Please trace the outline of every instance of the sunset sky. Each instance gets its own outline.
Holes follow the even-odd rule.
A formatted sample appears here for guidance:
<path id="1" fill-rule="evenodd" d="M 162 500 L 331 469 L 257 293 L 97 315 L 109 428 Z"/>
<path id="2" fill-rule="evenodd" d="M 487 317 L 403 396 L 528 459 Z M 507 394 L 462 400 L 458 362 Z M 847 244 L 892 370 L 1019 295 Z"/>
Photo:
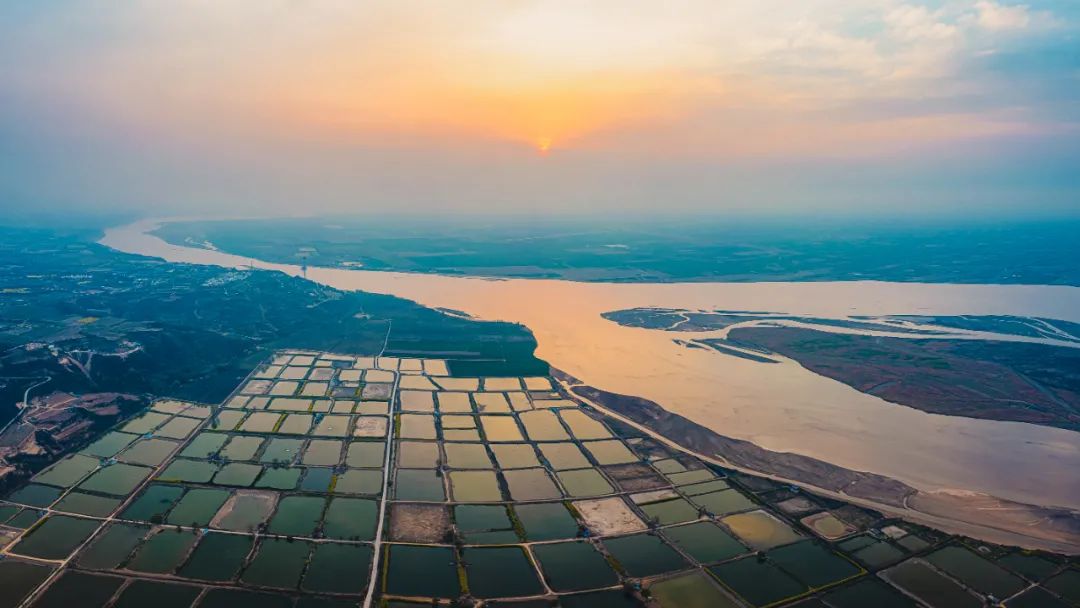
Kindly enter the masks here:
<path id="1" fill-rule="evenodd" d="M 910 2 L 890 0 L 677 0 L 668 2 L 475 0 L 470 2 L 303 0 L 213 1 L 90 0 L 83 2 L 5 2 L 0 5 L 0 205 L 190 213 L 597 211 L 956 213 L 1080 213 L 1080 3 L 1072 0 Z"/>

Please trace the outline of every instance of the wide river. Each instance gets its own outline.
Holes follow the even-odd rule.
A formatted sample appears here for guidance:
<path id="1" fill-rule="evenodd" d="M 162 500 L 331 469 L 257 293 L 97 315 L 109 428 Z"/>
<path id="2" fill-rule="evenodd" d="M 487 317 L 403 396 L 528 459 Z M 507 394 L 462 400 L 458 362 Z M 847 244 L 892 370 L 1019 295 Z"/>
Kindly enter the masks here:
<path id="1" fill-rule="evenodd" d="M 944 315 L 970 314 L 1036 316 L 1080 322 L 1080 288 L 1061 286 L 958 285 L 871 282 L 618 284 L 522 279 L 502 280 L 310 267 L 307 278 L 337 288 L 396 295 L 428 306 L 459 310 L 481 319 L 519 322 L 533 331 L 539 343 L 537 355 L 556 367 L 599 389 L 647 398 L 722 435 L 750 441 L 767 449 L 811 456 L 846 468 L 886 475 L 922 490 L 971 490 L 1025 503 L 1080 509 L 1080 433 L 1023 423 L 990 421 L 931 414 L 887 402 L 811 372 L 790 361 L 769 365 L 678 345 L 672 339 L 697 336 L 621 326 L 600 317 L 603 312 L 638 307 L 767 311 L 828 318 L 893 314 Z M 223 252 L 172 245 L 148 233 L 156 223 L 147 221 L 108 230 L 101 243 L 118 250 L 177 262 L 234 267 L 251 265 L 299 276 L 301 267 L 255 261 Z"/>

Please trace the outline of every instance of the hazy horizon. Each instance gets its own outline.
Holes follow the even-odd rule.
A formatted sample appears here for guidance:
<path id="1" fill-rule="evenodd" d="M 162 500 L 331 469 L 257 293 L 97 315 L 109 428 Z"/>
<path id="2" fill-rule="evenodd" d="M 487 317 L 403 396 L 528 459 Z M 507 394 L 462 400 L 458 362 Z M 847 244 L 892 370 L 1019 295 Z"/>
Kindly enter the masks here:
<path id="1" fill-rule="evenodd" d="M 276 2 L 155 4 L 92 2 L 73 7 L 8 2 L 0 15 L 0 208 L 59 212 L 182 215 L 393 213 L 493 214 L 642 213 L 785 215 L 847 214 L 878 215 L 1060 216 L 1078 213 L 1080 152 L 1080 7 L 1060 0 L 843 1 L 710 3 L 693 0 L 672 4 L 497 2 L 470 5 L 471 11 L 414 2 Z"/>

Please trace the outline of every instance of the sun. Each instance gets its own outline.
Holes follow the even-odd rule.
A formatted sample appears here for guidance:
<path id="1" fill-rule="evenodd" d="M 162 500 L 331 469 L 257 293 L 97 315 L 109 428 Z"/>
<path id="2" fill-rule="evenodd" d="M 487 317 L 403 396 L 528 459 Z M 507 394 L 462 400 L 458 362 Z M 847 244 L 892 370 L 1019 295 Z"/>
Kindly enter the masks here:
<path id="1" fill-rule="evenodd" d="M 536 145 L 537 149 L 541 155 L 547 155 L 551 149 L 552 143 L 552 139 L 549 137 L 541 137 L 536 140 Z"/>

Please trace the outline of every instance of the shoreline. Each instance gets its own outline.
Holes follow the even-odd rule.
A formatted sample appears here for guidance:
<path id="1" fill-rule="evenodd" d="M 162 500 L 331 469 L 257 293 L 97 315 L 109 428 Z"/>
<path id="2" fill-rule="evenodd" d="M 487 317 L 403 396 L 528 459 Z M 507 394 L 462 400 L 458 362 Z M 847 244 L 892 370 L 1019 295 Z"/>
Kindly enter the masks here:
<path id="1" fill-rule="evenodd" d="M 944 491 L 921 491 L 889 477 L 846 469 L 809 457 L 767 450 L 748 442 L 725 437 L 665 410 L 657 404 L 635 397 L 608 393 L 587 385 L 553 368 L 552 373 L 573 395 L 603 413 L 630 425 L 671 447 L 716 465 L 800 487 L 811 493 L 837 499 L 946 532 L 970 537 L 992 543 L 1080 556 L 1080 514 L 1070 510 L 1044 507 L 1002 500 L 985 494 Z M 1055 526 L 1028 526 L 1028 534 L 1009 526 L 1033 522 L 1054 521 Z M 671 435 L 677 435 L 679 440 L 647 423 L 665 419 Z M 972 511 L 958 507 L 979 503 L 978 517 L 958 517 Z M 771 472 L 755 466 L 753 462 L 770 465 Z"/>
<path id="2" fill-rule="evenodd" d="M 488 278 L 445 277 L 441 275 L 405 275 L 400 273 L 308 268 L 309 279 L 343 289 L 380 292 L 412 300 L 429 307 L 468 310 L 477 319 L 512 321 L 528 326 L 537 338 L 539 345 L 537 356 L 554 363 L 560 369 L 567 369 L 569 363 L 576 375 L 589 378 L 589 382 L 598 386 L 619 386 L 619 383 L 612 380 L 611 372 L 614 369 L 617 380 L 628 376 L 648 383 L 632 383 L 631 390 L 621 390 L 625 394 L 641 395 L 639 398 L 654 403 L 667 402 L 663 397 L 659 398 L 648 393 L 659 393 L 665 382 L 673 380 L 665 376 L 649 375 L 647 370 L 652 370 L 654 361 L 632 361 L 629 368 L 625 366 L 625 357 L 620 357 L 619 350 L 628 346 L 617 342 L 626 335 L 614 335 L 613 348 L 601 348 L 608 334 L 596 338 L 594 346 L 579 352 L 566 350 L 568 340 L 572 344 L 583 337 L 574 333 L 580 329 L 572 325 L 551 324 L 550 312 L 545 318 L 523 314 L 537 312 L 527 307 L 536 303 L 514 299 L 514 304 L 520 305 L 521 309 L 515 308 L 516 314 L 508 318 L 500 313 L 509 302 L 503 303 L 503 307 L 481 306 L 479 308 L 469 306 L 478 303 L 487 304 L 505 292 L 495 290 L 510 281 L 495 281 Z M 753 446 L 751 451 L 757 453 L 758 464 L 770 469 L 776 467 L 781 455 L 796 472 L 805 462 L 823 463 L 833 471 L 846 471 L 847 473 L 837 473 L 844 479 L 846 474 L 854 474 L 857 470 L 875 470 L 872 458 L 866 468 L 827 461 L 832 459 L 819 457 L 814 442 L 830 448 L 836 454 L 844 447 L 831 447 L 833 437 L 827 433 L 813 433 L 818 428 L 813 419 L 802 421 L 798 415 L 785 421 L 789 433 L 794 429 L 793 437 L 804 445 L 797 452 L 789 447 L 793 445 L 790 438 L 785 442 L 785 435 L 772 433 L 741 438 L 726 432 L 722 436 L 712 429 L 729 429 L 729 421 L 738 420 L 742 413 L 736 403 L 723 410 L 708 410 L 704 401 L 696 407 L 683 411 L 677 408 L 662 408 L 662 411 L 694 422 L 694 413 L 700 417 L 695 423 L 701 423 L 706 411 L 715 418 L 715 414 L 722 414 L 729 417 L 714 420 L 707 418 L 710 432 L 727 440 L 731 445 Z M 918 302 L 927 300 L 926 293 L 944 294 L 928 298 L 947 310 L 951 308 L 966 309 L 970 307 L 969 289 L 973 294 L 997 294 L 985 286 L 971 288 L 967 286 L 932 286 L 929 290 L 916 291 L 909 299 L 906 291 L 921 284 L 888 284 L 888 283 L 860 282 L 856 284 L 813 283 L 808 289 L 800 286 L 799 290 L 783 290 L 783 284 L 760 283 L 757 286 L 742 284 L 735 289 L 720 292 L 725 296 L 734 295 L 736 300 L 744 296 L 745 289 L 754 293 L 763 292 L 770 297 L 770 305 L 794 307 L 794 302 L 811 310 L 822 303 L 820 290 L 839 289 L 842 293 L 860 293 L 852 290 L 869 290 L 872 287 L 882 287 L 882 293 L 874 293 L 868 304 L 871 308 L 882 304 L 875 297 L 890 303 L 900 302 L 900 308 L 917 306 Z M 275 270 L 298 276 L 303 270 L 291 265 L 269 263 L 221 252 L 172 245 L 147 232 L 166 220 L 146 220 L 108 230 L 99 243 L 121 251 L 160 258 L 177 263 L 241 267 Z M 1025 423 L 996 423 L 989 426 L 952 420 L 942 416 L 920 417 L 913 418 L 917 422 L 925 421 L 929 430 L 921 429 L 920 434 L 932 435 L 943 424 L 966 429 L 980 439 L 976 445 L 979 451 L 1008 464 L 1006 466 L 1023 465 L 1017 471 L 1038 472 L 1035 462 L 1023 460 L 1023 450 L 1029 451 L 1028 460 L 1053 442 L 1040 442 L 1024 436 L 1042 436 L 1042 431 L 1027 428 Z M 981 479 L 976 474 L 992 471 L 995 476 L 988 479 L 1002 481 L 991 459 L 974 470 L 964 466 L 963 458 L 933 459 L 934 453 L 908 445 L 906 454 L 917 460 L 919 457 L 923 462 L 922 464 L 903 463 L 905 465 L 899 468 L 900 463 L 897 458 L 880 460 L 887 455 L 888 445 L 879 455 L 871 451 L 857 454 L 862 459 L 876 455 L 879 462 L 887 462 L 894 470 L 914 474 L 918 480 L 919 491 L 925 497 L 937 492 L 947 492 L 950 488 L 977 487 L 988 478 Z M 984 532 L 960 530 L 966 525 L 961 519 L 910 511 L 909 501 L 902 498 L 904 491 L 897 492 L 892 484 L 913 488 L 913 484 L 888 473 L 863 473 L 860 491 L 876 486 L 871 481 L 894 489 L 883 497 L 872 493 L 866 495 L 875 499 L 868 506 L 886 511 L 907 510 L 929 520 L 934 527 L 947 528 L 950 526 L 956 531 L 979 537 L 1000 537 L 1010 532 L 994 530 L 994 523 L 985 517 L 985 511 L 971 508 L 962 502 L 918 500 L 925 510 L 942 509 L 945 513 L 973 512 L 991 526 L 983 526 Z M 1039 310 L 1054 309 L 1069 311 L 1076 316 L 1069 302 L 1076 299 L 1076 288 L 1051 286 L 1028 288 L 1009 287 L 1008 295 L 1001 303 L 992 299 L 982 298 L 976 302 L 985 307 L 988 301 L 993 307 L 1035 306 Z M 602 368 L 602 374 L 585 373 L 573 367 L 575 360 L 566 361 L 564 355 L 568 353 L 579 358 L 614 357 L 614 361 L 600 361 L 600 364 L 611 363 L 617 368 Z M 567 282 L 558 280 L 530 280 L 527 284 L 534 291 L 552 290 L 550 295 L 571 295 L 576 292 L 566 285 Z M 882 427 L 895 427 L 891 420 L 898 416 L 911 418 L 914 410 L 890 404 L 885 404 L 889 408 L 881 411 L 887 416 L 876 423 Z M 1012 492 L 1015 496 L 1031 496 L 1035 488 L 1039 490 L 1056 487 L 1050 485 L 1045 480 L 1016 478 L 1028 485 L 1016 487 L 1020 492 Z M 618 294 L 641 298 L 644 294 L 656 294 L 648 285 L 613 285 Z M 874 445 L 875 449 L 881 449 L 879 444 L 884 436 L 892 441 L 891 435 L 871 436 L 851 435 L 845 439 L 853 445 Z M 689 371 L 692 375 L 686 378 L 708 378 L 725 389 L 724 382 L 731 378 L 703 376 L 715 368 L 699 365 Z M 594 309 L 601 310 L 613 303 L 602 298 L 599 301 L 584 301 L 587 306 L 577 314 L 590 319 Z M 928 465 L 931 462 L 953 467 L 951 475 L 961 475 L 969 483 L 957 486 L 946 482 L 949 471 L 942 472 L 940 465 Z M 827 402 L 837 397 L 848 397 L 843 391 L 839 393 L 830 385 L 824 385 L 827 390 L 817 398 Z M 1032 542 L 1021 542 L 1039 535 L 1035 529 L 1021 538 L 1002 541 L 1026 546 Z M 857 503 L 861 501 L 871 502 L 870 498 L 860 498 L 853 494 L 838 494 L 837 498 Z M 647 347 L 662 347 L 671 342 L 665 337 L 644 343 Z M 1069 497 L 1069 505 L 1076 502 L 1068 486 L 1062 488 L 1058 483 L 1059 496 Z M 791 291 L 811 294 L 810 301 L 791 298 Z M 780 413 L 795 413 L 800 411 L 790 409 L 798 404 L 787 404 L 778 400 L 776 404 L 784 403 Z M 1044 297 L 1047 289 L 1064 296 L 1050 302 Z M 463 291 L 472 292 L 473 300 L 454 298 L 455 293 Z M 746 470 L 768 478 L 776 474 L 760 470 L 760 467 Z M 1024 500 L 998 500 L 999 504 L 1026 505 Z M 858 416 L 874 418 L 876 410 L 860 410 Z M 685 296 L 679 294 L 662 292 L 657 299 Z M 1016 445 L 1017 449 L 1004 454 L 1003 445 Z M 965 446 L 966 452 L 962 448 L 958 454 L 974 454 L 972 446 Z M 813 486 L 812 482 L 784 479 L 784 481 L 794 481 L 805 486 Z M 646 368 L 638 369 L 632 363 L 648 363 Z M 585 291 L 584 294 L 611 295 L 604 292 Z M 754 386 L 768 388 L 769 383 L 754 382 Z M 990 432 L 989 437 L 984 437 L 979 430 L 984 428 Z M 980 496 L 1001 495 L 991 491 L 991 493 L 979 492 Z M 635 334 L 637 338 L 650 333 L 646 330 L 636 330 L 645 334 Z M 611 328 L 605 325 L 598 329 L 610 333 Z M 701 357 L 700 353 L 691 353 L 688 357 Z M 1075 515 L 1076 511 L 1068 509 L 1062 511 Z M 1043 496 L 1053 504 L 1052 495 Z M 1065 437 L 1067 445 L 1073 433 Z M 718 291 L 728 286 L 714 286 Z M 824 488 L 817 489 L 827 493 L 832 491 Z M 873 405 L 873 401 L 865 401 L 866 406 Z M 598 284 L 576 284 L 596 287 Z M 649 389 L 640 394 L 636 389 Z M 826 412 L 810 412 L 816 416 Z M 860 401 L 851 405 L 864 406 Z M 1025 508 L 1044 509 L 1027 505 Z M 665 288 L 678 284 L 665 284 Z M 814 384 L 802 388 L 812 389 Z M 535 292 L 524 295 L 535 296 Z M 551 349 L 553 344 L 556 346 L 554 352 Z M 745 447 L 741 452 L 746 455 Z M 936 478 L 942 481 L 932 482 Z M 783 427 L 778 432 L 785 432 Z"/>

